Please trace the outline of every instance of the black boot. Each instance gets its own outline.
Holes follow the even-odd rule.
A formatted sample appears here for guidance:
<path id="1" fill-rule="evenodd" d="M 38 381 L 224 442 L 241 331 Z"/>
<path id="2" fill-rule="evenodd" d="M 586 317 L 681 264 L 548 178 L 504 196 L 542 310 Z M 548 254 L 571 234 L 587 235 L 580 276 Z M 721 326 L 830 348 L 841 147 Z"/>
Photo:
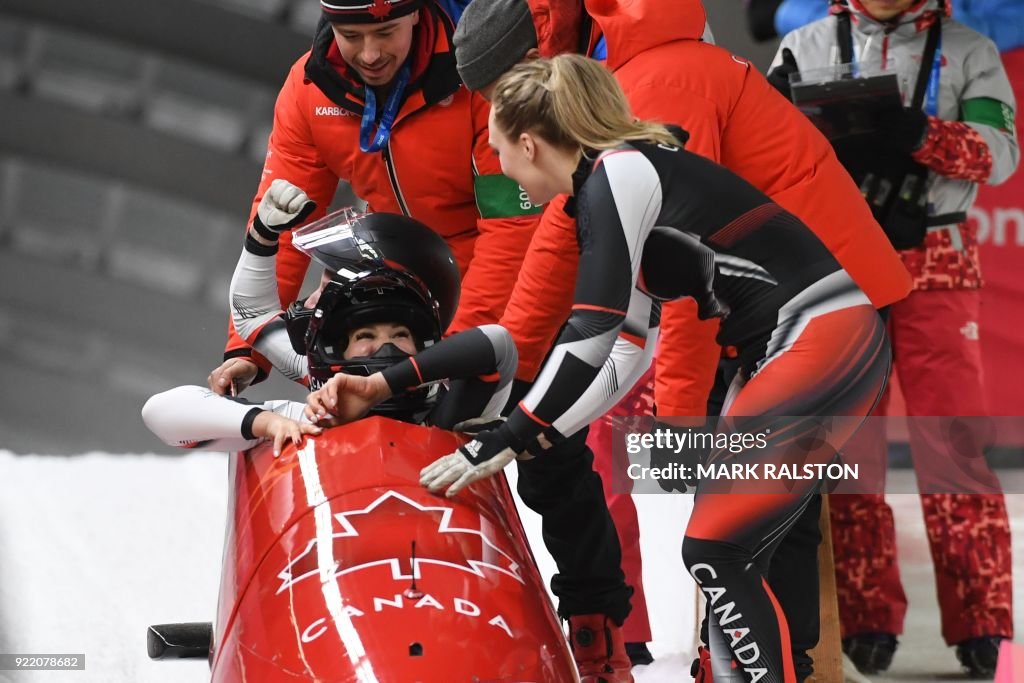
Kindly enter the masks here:
<path id="1" fill-rule="evenodd" d="M 881 632 L 861 633 L 842 640 L 842 650 L 849 658 L 860 672 L 868 675 L 881 673 L 889 669 L 898 643 L 897 639 L 893 634 Z"/>
<path id="2" fill-rule="evenodd" d="M 632 666 L 647 665 L 651 664 L 655 660 L 650 651 L 646 642 L 626 642 L 625 645 L 626 652 L 630 659 Z"/>
<path id="3" fill-rule="evenodd" d="M 702 645 L 698 647 L 698 658 L 693 660 L 691 664 L 690 675 L 695 679 L 693 683 L 713 683 L 713 674 L 710 656 L 710 652 L 707 646 Z"/>
<path id="4" fill-rule="evenodd" d="M 1001 636 L 986 636 L 969 639 L 956 645 L 956 655 L 966 673 L 972 678 L 993 679 L 996 670 L 1000 645 L 1005 638 Z"/>

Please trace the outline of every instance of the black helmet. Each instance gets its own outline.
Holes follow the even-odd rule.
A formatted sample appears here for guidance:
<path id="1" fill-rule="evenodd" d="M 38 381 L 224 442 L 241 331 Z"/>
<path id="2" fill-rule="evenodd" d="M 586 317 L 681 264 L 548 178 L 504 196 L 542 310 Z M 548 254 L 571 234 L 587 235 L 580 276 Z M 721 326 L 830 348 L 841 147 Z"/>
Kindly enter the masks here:
<path id="1" fill-rule="evenodd" d="M 292 243 L 335 275 L 324 287 L 310 317 L 304 338 L 311 388 L 319 387 L 337 372 L 366 375 L 383 370 L 409 356 L 391 344 L 384 344 L 373 356 L 344 359 L 344 353 L 350 331 L 367 324 L 393 322 L 408 326 L 420 350 L 438 341 L 453 318 L 459 296 L 459 272 L 448 246 L 441 237 L 418 221 L 401 215 L 382 213 L 359 214 L 347 209 L 332 214 L 295 232 Z M 406 419 L 417 419 L 432 403 L 437 391 L 429 388 L 397 395 L 379 405 L 373 412 Z"/>

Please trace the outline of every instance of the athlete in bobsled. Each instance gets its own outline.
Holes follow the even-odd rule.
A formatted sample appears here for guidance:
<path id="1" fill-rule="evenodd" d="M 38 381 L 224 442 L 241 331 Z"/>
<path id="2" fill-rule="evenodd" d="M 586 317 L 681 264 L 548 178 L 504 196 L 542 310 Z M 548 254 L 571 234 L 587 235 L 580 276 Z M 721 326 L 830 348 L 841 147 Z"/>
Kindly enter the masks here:
<path id="1" fill-rule="evenodd" d="M 230 297 L 234 325 L 241 335 L 286 376 L 313 389 L 308 405 L 330 407 L 332 412 L 283 399 L 255 403 L 236 397 L 218 395 L 203 386 L 181 386 L 152 396 L 141 410 L 145 423 L 163 442 L 180 447 L 222 451 L 246 450 L 265 440 L 273 440 L 275 456 L 288 441 L 299 443 L 304 435 L 321 433 L 322 427 L 349 421 L 370 413 L 449 429 L 479 417 L 482 424 L 497 417 L 508 396 L 517 361 L 515 345 L 501 325 L 483 325 L 442 340 L 442 333 L 454 316 L 459 296 L 459 271 L 446 244 L 436 233 L 412 218 L 385 213 L 336 212 L 295 232 L 295 244 L 326 269 L 318 290 L 282 311 L 275 274 L 278 235 L 301 222 L 314 206 L 303 191 L 284 180 L 276 180 L 263 199 L 231 280 Z M 330 381 L 336 374 L 375 377 L 371 392 L 338 391 L 342 384 Z"/>
<path id="2" fill-rule="evenodd" d="M 447 683 L 454 680 L 526 680 L 548 683 L 579 681 L 576 664 L 533 561 L 506 482 L 484 482 L 457 502 L 440 500 L 418 485 L 419 469 L 465 441 L 446 430 L 476 418 L 483 429 L 506 403 L 517 359 L 511 339 L 499 325 L 484 325 L 441 340 L 459 301 L 459 273 L 444 240 L 417 221 L 397 215 L 338 212 L 295 232 L 293 242 L 326 269 L 320 286 L 311 296 L 282 310 L 275 275 L 277 236 L 301 222 L 312 204 L 300 189 L 277 180 L 261 203 L 230 286 L 235 330 L 285 374 L 314 388 L 309 404 L 277 400 L 254 404 L 198 386 L 180 387 L 151 397 L 142 412 L 147 425 L 166 442 L 185 447 L 235 451 L 228 458 L 230 488 L 220 591 L 215 622 L 151 625 L 146 639 L 151 658 L 209 657 L 212 683 L 291 680 L 350 681 L 373 679 Z M 355 420 L 370 412 L 377 414 L 309 439 L 276 460 L 286 442 L 298 443 L 327 426 Z M 343 377 L 374 378 L 367 393 L 344 388 Z M 489 645 L 466 652 L 465 643 L 482 641 Z M 337 398 L 332 410 L 314 410 Z"/>

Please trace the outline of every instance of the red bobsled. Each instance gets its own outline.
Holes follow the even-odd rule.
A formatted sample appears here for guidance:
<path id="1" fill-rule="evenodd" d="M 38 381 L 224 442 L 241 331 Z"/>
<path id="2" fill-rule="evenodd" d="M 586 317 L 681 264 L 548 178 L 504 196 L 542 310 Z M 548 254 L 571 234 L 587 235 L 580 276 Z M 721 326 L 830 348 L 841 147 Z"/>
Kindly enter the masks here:
<path id="1" fill-rule="evenodd" d="M 289 448 L 276 460 L 266 445 L 230 457 L 231 495 L 217 620 L 209 650 L 213 683 L 282 681 L 436 683 L 500 681 L 564 683 L 579 680 L 574 662 L 532 557 L 504 476 L 477 483 L 451 500 L 431 494 L 418 484 L 419 469 L 460 445 L 459 437 L 446 431 L 372 417 L 307 439 L 302 449 Z"/>

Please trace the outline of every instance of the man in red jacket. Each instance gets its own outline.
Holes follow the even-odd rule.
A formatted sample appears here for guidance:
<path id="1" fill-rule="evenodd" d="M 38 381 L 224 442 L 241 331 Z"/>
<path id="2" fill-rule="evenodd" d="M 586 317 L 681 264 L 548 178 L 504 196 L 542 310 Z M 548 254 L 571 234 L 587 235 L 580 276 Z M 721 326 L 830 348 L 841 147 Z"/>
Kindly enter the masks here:
<path id="1" fill-rule="evenodd" d="M 637 0 L 627 4 L 606 0 L 544 0 L 475 0 L 464 13 L 454 39 L 460 73 L 468 88 L 485 91 L 503 72 L 536 48 L 542 56 L 593 45 L 593 31 L 602 34 L 607 44 L 607 66 L 615 73 L 638 117 L 679 125 L 691 135 L 686 147 L 731 169 L 809 225 L 878 308 L 903 298 L 911 288 L 909 275 L 825 138 L 745 60 L 701 41 L 706 15 L 699 0 L 678 0 L 671 3 Z M 501 322 L 514 336 L 520 353 L 520 379 L 532 380 L 570 308 L 577 259 L 574 222 L 564 211 L 564 196 L 547 206 Z M 692 300 L 665 305 L 655 376 L 655 399 L 660 416 L 703 416 L 721 352 L 715 341 L 717 323 L 697 321 Z M 817 643 L 817 604 L 808 605 L 808 595 L 816 595 L 817 509 L 809 509 L 790 536 L 802 541 L 780 547 L 772 567 L 800 568 L 803 580 L 777 596 L 789 618 L 799 675 L 806 677 L 812 662 L 802 652 Z M 532 35 L 519 28 L 525 11 L 531 12 L 535 30 Z M 596 451 L 596 455 L 610 459 L 610 443 Z M 511 36 L 500 42 L 484 38 L 483 33 Z M 637 403 L 636 396 L 627 396 L 622 404 Z M 635 391 L 642 395 L 645 388 L 641 382 Z"/>
<path id="2" fill-rule="evenodd" d="M 309 260 L 292 247 L 290 229 L 322 216 L 341 179 L 374 210 L 412 216 L 440 234 L 451 248 L 462 275 L 461 299 L 449 333 L 497 321 L 501 316 L 535 226 L 539 209 L 530 204 L 517 184 L 501 174 L 499 162 L 488 146 L 488 101 L 461 86 L 450 44 L 454 25 L 434 0 L 321 0 L 324 17 L 317 30 L 311 50 L 294 64 L 278 97 L 263 177 L 253 203 L 251 226 L 280 233 L 277 271 L 282 307 L 296 299 Z M 619 545 L 583 433 L 554 447 L 554 458 L 523 461 L 519 466 L 519 493 L 526 504 L 543 516 L 545 538 L 561 572 L 553 587 L 563 615 L 590 615 L 593 629 L 603 632 L 604 620 L 620 621 L 628 615 L 630 590 L 623 581 Z M 279 177 L 302 189 L 319 208 L 301 219 L 275 225 L 260 207 L 269 186 Z M 249 342 L 232 333 L 224 364 L 210 376 L 211 388 L 224 393 L 235 379 L 245 383 L 257 375 Z"/>
<path id="3" fill-rule="evenodd" d="M 262 179 L 251 208 L 250 222 L 271 181 L 280 177 L 303 189 L 319 208 L 306 219 L 312 221 L 324 215 L 340 180 L 350 183 L 355 194 L 368 203 L 371 210 L 406 214 L 423 222 L 443 236 L 456 257 L 463 278 L 462 299 L 451 332 L 496 321 L 502 313 L 526 247 L 536 225 L 538 208 L 521 199 L 518 185 L 503 176 L 487 144 L 488 102 L 461 87 L 450 45 L 453 23 L 433 0 L 387 0 L 370 3 L 360 0 L 323 0 L 323 16 L 309 52 L 296 60 L 278 97 Z M 284 234 L 278 259 L 279 284 L 283 303 L 295 300 L 309 260 L 291 246 L 290 235 Z M 232 332 L 224 358 L 252 358 L 249 347 Z"/>

